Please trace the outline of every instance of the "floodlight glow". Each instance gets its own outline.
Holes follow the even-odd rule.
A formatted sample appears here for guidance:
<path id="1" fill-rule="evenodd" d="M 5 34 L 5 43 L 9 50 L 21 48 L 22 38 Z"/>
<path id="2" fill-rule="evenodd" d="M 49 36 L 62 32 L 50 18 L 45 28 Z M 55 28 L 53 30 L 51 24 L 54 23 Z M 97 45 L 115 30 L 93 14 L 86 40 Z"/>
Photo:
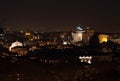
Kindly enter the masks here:
<path id="1" fill-rule="evenodd" d="M 100 43 L 105 42 L 109 41 L 108 40 L 108 35 L 102 34 L 100 36 L 99 34 L 99 39 Z"/>

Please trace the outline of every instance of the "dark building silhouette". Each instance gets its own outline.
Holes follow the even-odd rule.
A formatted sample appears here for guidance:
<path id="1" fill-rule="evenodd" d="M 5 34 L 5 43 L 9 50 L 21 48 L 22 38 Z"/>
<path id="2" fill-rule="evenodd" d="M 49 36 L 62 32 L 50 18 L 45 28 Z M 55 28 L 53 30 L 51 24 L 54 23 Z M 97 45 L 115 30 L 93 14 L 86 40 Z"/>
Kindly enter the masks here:
<path id="1" fill-rule="evenodd" d="M 99 39 L 97 34 L 94 34 L 90 39 L 90 40 L 89 44 L 91 48 L 99 48 L 100 42 L 99 44 Z"/>

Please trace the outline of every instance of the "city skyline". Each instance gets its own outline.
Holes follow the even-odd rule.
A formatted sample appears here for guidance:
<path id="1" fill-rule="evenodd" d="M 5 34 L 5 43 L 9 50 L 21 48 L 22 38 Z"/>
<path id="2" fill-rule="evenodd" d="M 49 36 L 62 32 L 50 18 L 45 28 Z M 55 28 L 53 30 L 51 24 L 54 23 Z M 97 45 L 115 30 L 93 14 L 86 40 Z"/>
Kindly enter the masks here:
<path id="1" fill-rule="evenodd" d="M 8 27 L 12 30 L 25 30 L 27 29 L 37 31 L 61 31 L 72 30 L 76 28 L 76 26 L 80 25 L 83 26 L 87 26 L 92 27 L 95 31 L 100 32 L 119 32 L 120 28 L 119 17 L 120 19 L 120 10 L 119 12 L 120 7 L 118 3 L 112 0 L 100 1 L 91 0 L 93 1 L 86 0 L 84 1 L 72 1 L 74 0 L 66 1 L 57 1 L 53 0 L 49 1 L 48 0 L 42 1 L 33 1 L 29 0 L 23 1 L 15 0 L 11 0 L 9 1 L 1 1 L 0 4 L 0 11 L 1 9 L 0 18 L 0 22 L 4 25 Z"/>

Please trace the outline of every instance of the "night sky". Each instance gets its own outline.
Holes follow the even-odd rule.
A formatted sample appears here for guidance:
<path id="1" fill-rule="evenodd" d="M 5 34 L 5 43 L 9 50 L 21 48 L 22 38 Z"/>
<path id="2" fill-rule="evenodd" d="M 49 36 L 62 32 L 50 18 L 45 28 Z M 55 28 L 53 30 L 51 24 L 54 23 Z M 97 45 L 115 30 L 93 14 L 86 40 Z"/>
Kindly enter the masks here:
<path id="1" fill-rule="evenodd" d="M 39 1 L 33 0 L 23 0 L 25 1 L 19 0 L 2 0 L 4 1 L 0 1 L 0 21 L 5 27 L 9 27 L 11 31 L 12 30 L 28 30 L 26 29 L 37 31 L 65 31 L 74 30 L 76 26 L 80 25 L 83 26 L 87 26 L 92 27 L 95 31 L 100 32 L 120 32 L 120 20 L 119 22 L 120 16 L 120 7 L 119 2 L 117 2 L 114 0 L 37 0 Z"/>

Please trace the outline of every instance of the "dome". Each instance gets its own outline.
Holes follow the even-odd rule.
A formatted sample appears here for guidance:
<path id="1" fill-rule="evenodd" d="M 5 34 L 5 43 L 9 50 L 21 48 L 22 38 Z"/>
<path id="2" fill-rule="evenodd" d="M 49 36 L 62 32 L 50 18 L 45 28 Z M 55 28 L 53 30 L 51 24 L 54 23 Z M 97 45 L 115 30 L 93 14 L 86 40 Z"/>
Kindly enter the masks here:
<path id="1" fill-rule="evenodd" d="M 15 42 L 13 42 L 9 48 L 9 50 L 10 52 L 12 48 L 19 46 L 23 46 L 23 44 L 21 42 L 17 41 Z"/>
<path id="2" fill-rule="evenodd" d="M 78 27 L 76 27 L 78 31 L 83 31 L 83 27 L 82 29 L 79 25 Z"/>

